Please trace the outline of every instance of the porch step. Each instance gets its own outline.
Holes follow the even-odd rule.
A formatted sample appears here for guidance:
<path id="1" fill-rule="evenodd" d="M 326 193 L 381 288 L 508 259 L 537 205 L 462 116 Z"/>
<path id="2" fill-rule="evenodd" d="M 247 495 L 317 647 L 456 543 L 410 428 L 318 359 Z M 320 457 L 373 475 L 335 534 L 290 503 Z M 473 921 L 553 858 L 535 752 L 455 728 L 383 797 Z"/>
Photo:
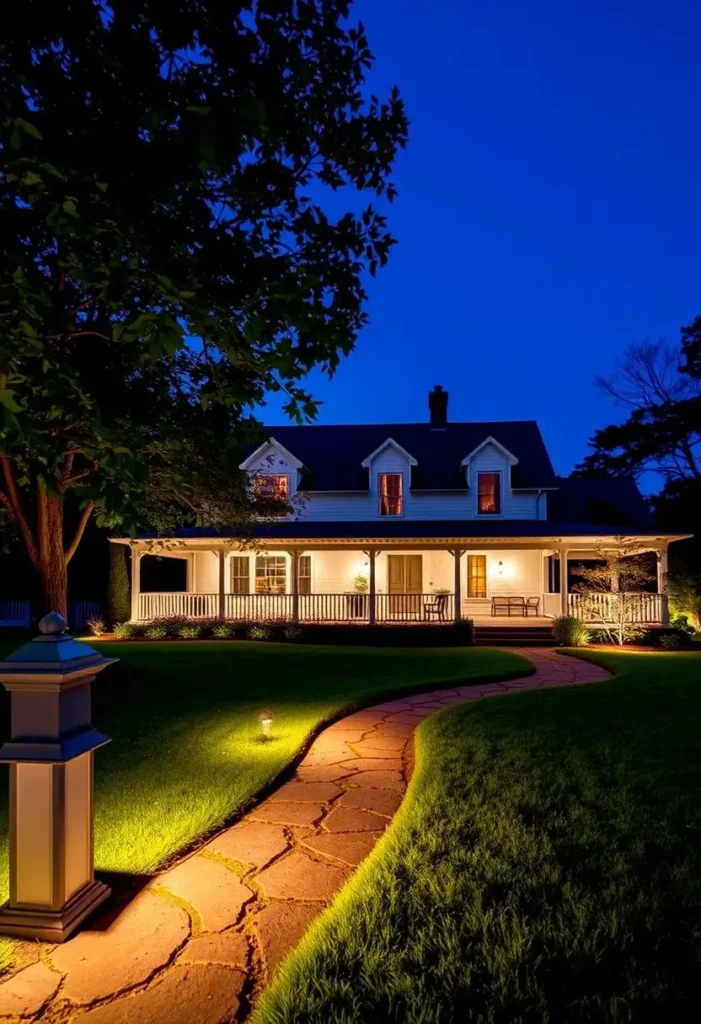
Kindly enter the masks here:
<path id="1" fill-rule="evenodd" d="M 550 626 L 507 626 L 503 625 L 494 626 L 476 625 L 475 630 L 475 644 L 483 646 L 555 646 L 556 643 Z"/>

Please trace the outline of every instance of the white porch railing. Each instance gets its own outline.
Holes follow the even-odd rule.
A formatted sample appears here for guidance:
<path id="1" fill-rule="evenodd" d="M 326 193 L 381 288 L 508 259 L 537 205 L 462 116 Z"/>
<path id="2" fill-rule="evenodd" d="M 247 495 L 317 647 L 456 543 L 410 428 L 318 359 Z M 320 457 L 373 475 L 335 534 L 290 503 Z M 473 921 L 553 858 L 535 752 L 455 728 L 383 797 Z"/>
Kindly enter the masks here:
<path id="1" fill-rule="evenodd" d="M 454 617 L 454 595 L 417 594 L 413 595 L 376 594 L 375 603 L 376 622 L 451 622 Z M 368 622 L 370 618 L 370 598 L 368 594 L 356 593 L 339 593 L 323 594 L 298 594 L 296 601 L 298 618 L 302 622 Z M 140 593 L 139 598 L 139 620 L 148 620 L 169 616 L 184 616 L 190 618 L 203 618 L 216 617 L 220 611 L 218 594 L 174 593 Z M 225 617 L 229 619 L 254 621 L 293 620 L 295 616 L 295 597 L 291 594 L 225 594 Z"/>
<path id="2" fill-rule="evenodd" d="M 592 623 L 599 621 L 611 621 L 615 618 L 617 601 L 624 597 L 628 605 L 628 618 L 631 623 L 643 625 L 661 624 L 663 620 L 663 595 L 655 593 L 627 593 L 623 594 L 602 592 L 594 593 L 572 593 L 568 595 L 568 606 L 570 615 Z"/>
<path id="3" fill-rule="evenodd" d="M 175 616 L 182 616 L 190 618 L 201 618 L 216 617 L 218 613 L 218 595 L 209 593 L 187 593 L 183 592 L 151 593 L 146 592 L 139 595 L 139 612 L 138 616 L 140 620 L 149 620 L 157 618 Z"/>
<path id="4" fill-rule="evenodd" d="M 31 608 L 29 600 L 10 600 L 6 601 L 0 601 L 0 626 L 5 627 L 28 627 L 31 623 Z"/>

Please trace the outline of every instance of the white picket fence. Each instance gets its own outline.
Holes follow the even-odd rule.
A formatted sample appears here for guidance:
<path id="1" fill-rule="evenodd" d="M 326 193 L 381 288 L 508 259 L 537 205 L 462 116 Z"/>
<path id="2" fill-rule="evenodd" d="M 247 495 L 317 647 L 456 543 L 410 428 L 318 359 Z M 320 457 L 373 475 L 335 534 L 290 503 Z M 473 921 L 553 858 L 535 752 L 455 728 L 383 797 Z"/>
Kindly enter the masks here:
<path id="1" fill-rule="evenodd" d="M 8 600 L 6 601 L 0 601 L 0 627 L 28 627 L 31 623 L 31 606 L 29 600 Z"/>

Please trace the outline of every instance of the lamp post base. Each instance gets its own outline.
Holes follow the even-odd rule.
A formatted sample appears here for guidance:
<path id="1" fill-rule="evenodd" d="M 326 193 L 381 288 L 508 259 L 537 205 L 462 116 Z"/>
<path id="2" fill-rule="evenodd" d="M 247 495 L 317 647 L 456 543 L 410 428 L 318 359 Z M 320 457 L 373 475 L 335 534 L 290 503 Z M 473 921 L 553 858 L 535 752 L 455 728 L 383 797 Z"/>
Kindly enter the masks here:
<path id="1" fill-rule="evenodd" d="M 27 906 L 12 906 L 6 902 L 0 909 L 0 934 L 13 937 L 32 938 L 54 943 L 63 943 L 93 911 L 109 897 L 111 889 L 103 883 L 95 880 L 79 888 L 59 910 Z"/>

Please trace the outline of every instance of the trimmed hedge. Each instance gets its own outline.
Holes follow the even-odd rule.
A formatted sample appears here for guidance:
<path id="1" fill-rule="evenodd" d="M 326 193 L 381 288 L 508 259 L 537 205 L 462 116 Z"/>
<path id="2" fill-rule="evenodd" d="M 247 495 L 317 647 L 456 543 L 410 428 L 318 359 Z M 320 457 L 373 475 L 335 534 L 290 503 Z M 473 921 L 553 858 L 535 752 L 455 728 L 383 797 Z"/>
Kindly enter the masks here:
<path id="1" fill-rule="evenodd" d="M 472 646 L 474 642 L 474 625 L 471 619 L 464 619 L 459 624 L 383 625 L 310 624 L 279 621 L 252 622 L 240 620 L 190 619 L 183 617 L 158 618 L 146 623 L 119 622 L 114 628 L 114 635 L 118 640 L 146 639 L 150 640 L 175 639 L 243 639 L 316 644 L 370 646 L 431 647 Z"/>

